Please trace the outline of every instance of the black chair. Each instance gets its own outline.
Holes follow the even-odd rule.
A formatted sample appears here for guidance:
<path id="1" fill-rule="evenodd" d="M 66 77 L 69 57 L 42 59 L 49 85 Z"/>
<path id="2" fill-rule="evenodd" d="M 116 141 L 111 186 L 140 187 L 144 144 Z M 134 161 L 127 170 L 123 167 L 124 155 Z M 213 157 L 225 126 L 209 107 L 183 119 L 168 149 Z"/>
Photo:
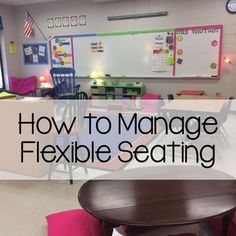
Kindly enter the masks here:
<path id="1" fill-rule="evenodd" d="M 57 99 L 74 99 L 74 97 L 79 91 L 80 85 L 76 85 L 75 82 L 75 70 L 71 68 L 52 68 L 50 71 L 51 76 L 53 81 L 54 87 L 52 96 L 56 98 Z"/>
<path id="2" fill-rule="evenodd" d="M 168 94 L 167 97 L 168 100 L 171 101 L 169 100 L 174 100 L 174 98 L 173 94 Z"/>
<path id="3" fill-rule="evenodd" d="M 226 121 L 227 121 L 230 110 L 231 105 L 232 101 L 235 98 L 232 96 L 230 97 L 229 97 L 228 101 L 225 103 L 222 109 L 219 119 L 219 126 L 224 136 L 225 135 L 227 137 L 229 136 L 226 130 L 223 125 Z"/>
<path id="4" fill-rule="evenodd" d="M 88 96 L 86 92 L 82 91 L 78 92 L 75 96 L 75 99 L 82 100 L 88 100 Z"/>

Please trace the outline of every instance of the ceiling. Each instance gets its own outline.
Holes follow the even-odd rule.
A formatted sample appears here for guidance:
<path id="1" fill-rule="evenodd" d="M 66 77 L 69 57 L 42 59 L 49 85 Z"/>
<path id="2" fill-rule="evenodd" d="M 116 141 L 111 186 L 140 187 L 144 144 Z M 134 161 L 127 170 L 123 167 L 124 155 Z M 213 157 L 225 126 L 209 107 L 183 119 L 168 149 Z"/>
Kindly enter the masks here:
<path id="1" fill-rule="evenodd" d="M 67 0 L 0 0 L 0 4 L 2 4 L 14 6 L 23 5 L 32 4 L 48 2 L 65 1 L 69 1 Z M 112 2 L 117 1 L 121 1 L 119 0 L 90 0 L 94 3 Z"/>

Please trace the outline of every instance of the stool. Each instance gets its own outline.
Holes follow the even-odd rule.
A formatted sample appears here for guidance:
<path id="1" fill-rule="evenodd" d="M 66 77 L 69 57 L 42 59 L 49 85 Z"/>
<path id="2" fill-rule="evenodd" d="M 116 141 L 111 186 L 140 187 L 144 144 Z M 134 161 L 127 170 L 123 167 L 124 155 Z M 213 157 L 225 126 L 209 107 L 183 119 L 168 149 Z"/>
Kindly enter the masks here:
<path id="1" fill-rule="evenodd" d="M 104 236 L 102 224 L 100 220 L 86 212 L 85 210 L 81 209 L 77 209 L 75 210 L 70 210 L 52 214 L 46 216 L 46 218 L 48 225 L 48 236 Z"/>

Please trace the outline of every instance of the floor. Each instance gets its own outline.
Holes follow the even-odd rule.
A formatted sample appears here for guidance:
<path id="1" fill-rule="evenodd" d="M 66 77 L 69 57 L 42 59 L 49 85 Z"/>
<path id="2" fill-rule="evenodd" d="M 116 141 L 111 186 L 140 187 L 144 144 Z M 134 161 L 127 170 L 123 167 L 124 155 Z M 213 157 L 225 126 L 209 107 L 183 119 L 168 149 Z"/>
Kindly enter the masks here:
<path id="1" fill-rule="evenodd" d="M 47 226 L 45 216 L 51 213 L 71 209 L 80 208 L 77 198 L 78 191 L 83 183 L 83 181 L 75 181 L 73 185 L 70 185 L 68 181 L 38 181 L 2 181 L 0 183 L 0 236 L 47 236 Z M 236 133 L 233 128 L 236 120 L 236 116 L 230 116 L 229 121 L 226 125 L 226 128 L 229 134 L 230 147 L 235 145 L 231 143 L 234 139 L 235 141 Z M 228 150 L 223 148 L 224 157 L 228 157 L 225 163 L 227 168 L 231 165 L 233 169 L 233 175 L 236 176 L 235 171 L 235 165 L 232 165 L 235 155 L 231 155 L 233 150 L 229 150 L 231 154 L 227 154 Z M 127 168 L 135 167 L 135 163 L 133 163 Z M 79 170 L 84 173 L 83 169 Z"/>
<path id="2" fill-rule="evenodd" d="M 0 236 L 47 236 L 47 225 L 45 217 L 46 215 L 60 211 L 79 208 L 81 208 L 77 200 L 77 194 L 80 187 L 83 183 L 82 181 L 75 181 L 73 185 L 69 185 L 68 181 L 0 181 L 0 203 L 1 201 L 0 210 Z M 175 233 L 183 233 L 187 229 L 179 227 L 176 229 L 168 229 L 162 230 L 157 235 L 164 236 Z M 191 231 L 198 232 L 197 226 L 193 225 L 188 227 Z M 117 231 L 113 231 L 113 236 L 121 236 Z M 210 233 L 206 235 L 217 235 Z M 201 234 L 199 235 L 206 236 L 205 234 Z"/>
<path id="3" fill-rule="evenodd" d="M 81 181 L 77 181 L 71 186 L 68 181 L 0 181 L 0 236 L 47 236 L 47 226 L 45 216 L 52 213 L 64 210 L 80 208 L 80 206 L 77 200 L 77 194 L 79 189 L 83 182 Z"/>

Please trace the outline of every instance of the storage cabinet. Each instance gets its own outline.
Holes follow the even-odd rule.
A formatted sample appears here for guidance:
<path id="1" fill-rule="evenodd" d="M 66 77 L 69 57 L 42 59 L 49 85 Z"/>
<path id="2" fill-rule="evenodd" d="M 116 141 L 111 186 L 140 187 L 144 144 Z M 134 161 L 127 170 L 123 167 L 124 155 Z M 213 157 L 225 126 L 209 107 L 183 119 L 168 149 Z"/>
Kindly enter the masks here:
<path id="1" fill-rule="evenodd" d="M 112 84 L 100 85 L 92 85 L 91 87 L 91 91 L 92 99 L 136 99 L 137 97 L 141 97 L 144 93 L 144 85 L 143 87 L 142 83 L 132 82 L 134 83 L 119 83 L 115 85 L 111 83 Z"/>
<path id="2" fill-rule="evenodd" d="M 129 102 L 124 103 L 130 108 L 138 108 L 140 103 L 139 101 L 141 96 L 143 96 L 145 90 L 143 84 L 138 82 L 134 82 L 132 83 L 118 83 L 114 84 L 114 83 L 98 85 L 93 85 L 91 86 L 92 106 L 99 107 L 107 107 L 107 103 L 103 101 L 106 100 L 125 100 Z M 123 102 L 120 104 L 124 104 Z"/>

